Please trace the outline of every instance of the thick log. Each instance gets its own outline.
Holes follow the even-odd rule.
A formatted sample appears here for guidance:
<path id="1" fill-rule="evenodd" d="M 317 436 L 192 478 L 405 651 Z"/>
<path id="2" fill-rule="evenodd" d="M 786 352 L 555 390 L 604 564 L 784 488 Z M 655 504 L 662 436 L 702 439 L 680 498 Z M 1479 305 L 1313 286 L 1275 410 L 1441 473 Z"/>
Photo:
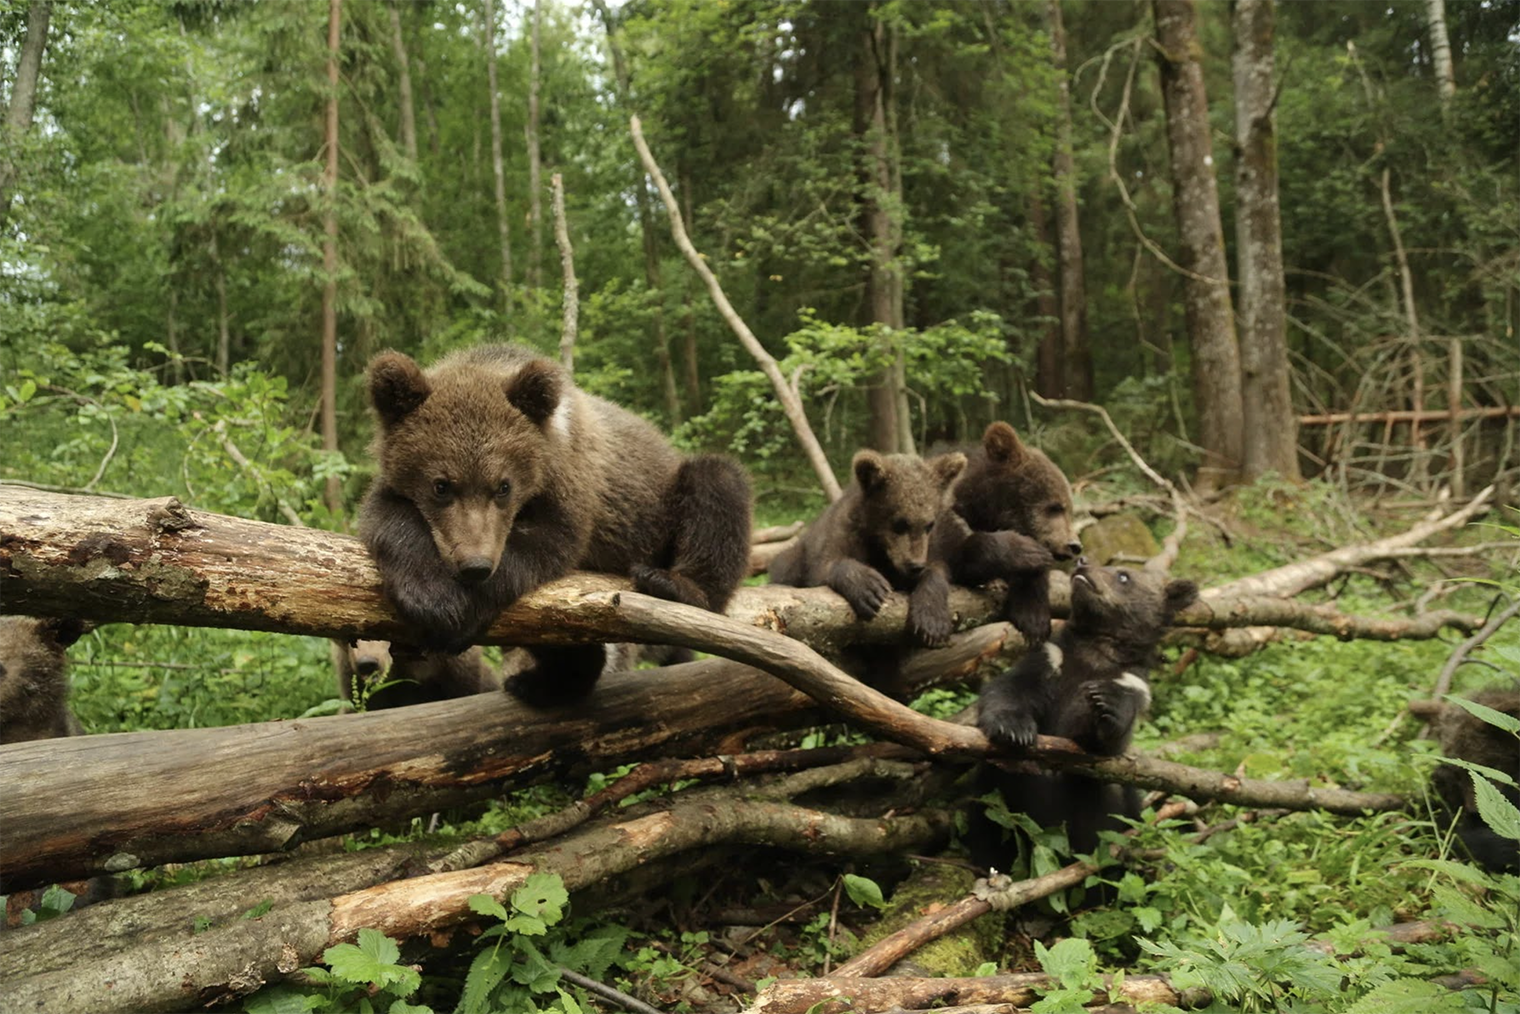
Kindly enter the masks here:
<path id="1" fill-rule="evenodd" d="M 268 631 L 343 639 L 364 638 L 406 641 L 407 631 L 381 592 L 378 576 L 362 544 L 353 536 L 246 520 L 187 508 L 175 498 L 132 500 L 66 495 L 0 483 L 0 613 L 89 617 L 99 622 L 161 623 Z M 907 597 L 895 594 L 874 620 L 859 622 L 841 597 L 828 590 L 765 586 L 741 588 L 729 606 L 728 616 L 805 640 L 825 650 L 856 642 L 888 642 L 900 639 L 906 619 Z M 588 604 L 588 597 L 629 588 L 627 580 L 604 575 L 577 574 L 542 587 L 507 610 L 482 642 L 504 644 L 579 643 L 608 639 L 611 632 L 598 627 L 608 612 Z M 1002 595 L 955 588 L 950 606 L 962 627 L 984 622 L 998 613 Z"/>
<path id="2" fill-rule="evenodd" d="M 844 1014 L 855 1011 L 926 1010 L 946 1005 L 1010 1004 L 1027 1008 L 1044 992 L 1060 988 L 1060 981 L 1041 972 L 968 978 L 862 977 L 835 977 L 815 979 L 781 979 L 766 987 L 744 1014 Z M 1110 1000 L 1135 1004 L 1156 1003 L 1180 1006 L 1185 998 L 1161 976 L 1125 975 L 1121 988 L 1111 991 Z"/>
<path id="3" fill-rule="evenodd" d="M 189 913 L 180 932 L 158 936 L 126 950 L 80 952 L 69 943 L 66 920 L 41 925 L 37 933 L 75 952 L 70 964 L 7 982 L 0 999 L 0 1013 L 59 1011 L 125 1012 L 198 1009 L 247 993 L 315 961 L 325 948 L 353 937 L 359 928 L 371 927 L 397 938 L 443 931 L 475 918 L 467 906 L 470 895 L 485 892 L 503 900 L 535 871 L 557 873 L 571 892 L 672 855 L 717 844 L 757 844 L 821 854 L 876 855 L 933 847 L 949 834 L 951 815 L 932 811 L 880 819 L 847 818 L 772 799 L 745 798 L 709 788 L 680 795 L 666 808 L 599 821 L 572 834 L 489 866 L 383 883 L 334 896 L 281 904 L 259 919 L 238 919 L 195 935 Z"/>
<path id="4" fill-rule="evenodd" d="M 187 508 L 174 499 L 132 500 L 64 495 L 0 482 L 0 612 L 87 618 L 99 622 L 168 623 L 332 637 L 406 640 L 406 630 L 381 593 L 377 575 L 361 544 L 350 536 L 234 518 Z M 1416 542 L 1468 520 L 1486 501 L 1487 490 L 1475 502 L 1443 519 L 1367 546 L 1355 546 L 1204 591 L 1200 602 L 1177 617 L 1178 625 L 1223 629 L 1271 625 L 1342 637 L 1429 638 L 1448 626 L 1471 633 L 1483 624 L 1480 618 L 1445 611 L 1401 620 L 1348 616 L 1330 607 L 1283 598 L 1371 559 L 1407 553 Z M 853 643 L 889 643 L 903 637 L 907 597 L 893 593 L 876 619 L 861 623 L 841 598 L 828 589 L 764 586 L 741 588 L 729 606 L 728 617 L 802 640 L 827 654 Z M 607 575 L 575 574 L 540 588 L 504 612 L 482 643 L 583 643 L 600 640 L 648 640 L 649 634 L 611 626 L 617 592 L 629 583 Z M 1003 589 L 996 584 L 985 590 L 952 588 L 951 609 L 959 627 L 974 626 L 1000 614 Z M 1059 616 L 1069 608 L 1069 583 L 1058 571 L 1051 580 L 1052 607 Z"/>

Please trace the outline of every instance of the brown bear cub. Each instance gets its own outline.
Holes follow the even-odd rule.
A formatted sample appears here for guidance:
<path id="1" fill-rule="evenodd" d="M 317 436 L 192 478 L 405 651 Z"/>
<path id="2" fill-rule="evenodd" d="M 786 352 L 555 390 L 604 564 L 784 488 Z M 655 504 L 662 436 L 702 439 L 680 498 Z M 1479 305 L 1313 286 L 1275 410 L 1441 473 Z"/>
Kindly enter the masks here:
<path id="1" fill-rule="evenodd" d="M 85 622 L 73 619 L 37 619 L 21 616 L 0 617 L 0 745 L 84 734 L 84 730 L 67 706 L 68 685 L 66 648 L 76 642 L 90 627 Z"/>
<path id="2" fill-rule="evenodd" d="M 1072 493 L 1064 475 L 1043 452 L 1023 444 L 1010 424 L 998 421 L 986 428 L 981 446 L 970 452 L 964 472 L 955 486 L 952 504 L 935 530 L 933 556 L 947 565 L 952 582 L 974 587 L 999 578 L 1008 582 L 1005 616 L 1031 646 L 1050 637 L 1049 572 L 1055 561 L 1071 559 L 1082 551 L 1073 526 Z"/>
<path id="3" fill-rule="evenodd" d="M 538 586 L 578 568 L 627 575 L 638 591 L 720 612 L 749 568 L 750 492 L 747 476 L 734 461 L 720 456 L 681 457 L 655 428 L 634 414 L 576 388 L 559 364 L 521 346 L 487 345 L 450 354 L 426 371 L 398 351 L 381 353 L 369 365 L 370 396 L 381 425 L 374 447 L 380 469 L 362 507 L 360 533 L 380 571 L 385 592 L 425 650 L 459 654 L 478 638 L 505 607 Z M 536 665 L 512 677 L 507 688 L 529 703 L 549 706 L 587 694 L 603 668 L 605 653 L 600 645 L 531 648 Z"/>
<path id="4" fill-rule="evenodd" d="M 1081 561 L 1072 576 L 1072 617 L 1054 639 L 1030 651 L 1013 667 L 988 682 L 979 699 L 978 726 L 994 743 L 1020 750 L 1032 747 L 1038 734 L 1070 738 L 1090 753 L 1113 757 L 1128 748 L 1136 721 L 1151 703 L 1147 674 L 1156 662 L 1156 650 L 1174 615 L 1197 598 L 1197 586 L 1188 580 L 1169 580 L 1160 573 L 1122 567 L 1091 567 Z M 999 772 L 991 777 L 1011 811 L 1023 812 L 1045 827 L 1066 823 L 1072 851 L 1088 854 L 1098 845 L 1098 831 L 1123 828 L 1116 816 L 1139 817 L 1141 796 L 1133 787 L 1110 784 L 1074 774 L 1017 775 Z"/>
<path id="5" fill-rule="evenodd" d="M 352 702 L 357 695 L 363 699 L 365 710 L 377 710 L 450 699 L 501 690 L 501 679 L 476 646 L 460 654 L 425 653 L 410 651 L 386 641 L 357 640 L 353 642 L 332 641 L 339 697 L 346 702 Z"/>
<path id="6" fill-rule="evenodd" d="M 1457 835 L 1474 861 L 1494 872 L 1520 872 L 1520 848 L 1514 840 L 1502 837 L 1487 825 L 1478 813 L 1472 773 L 1455 765 L 1443 764 L 1432 773 L 1432 787 L 1449 817 L 1455 817 Z M 1515 733 L 1479 718 L 1458 705 L 1446 703 L 1435 720 L 1434 730 L 1444 756 L 1474 763 L 1505 773 L 1520 784 L 1520 742 Z M 1498 712 L 1512 720 L 1520 718 L 1520 687 L 1490 687 L 1471 696 L 1470 700 Z M 1509 803 L 1520 808 L 1520 788 L 1489 779 Z"/>
<path id="7" fill-rule="evenodd" d="M 863 449 L 852 459 L 853 480 L 841 499 L 831 504 L 800 536 L 796 545 L 777 556 L 769 568 L 771 583 L 801 587 L 826 585 L 843 597 L 858 617 L 866 621 L 876 616 L 892 589 L 909 592 L 908 632 L 918 643 L 932 647 L 944 644 L 950 635 L 949 588 L 944 568 L 930 566 L 931 532 L 948 503 L 948 489 L 967 464 L 965 456 L 955 452 L 926 462 L 913 455 L 885 455 Z"/>

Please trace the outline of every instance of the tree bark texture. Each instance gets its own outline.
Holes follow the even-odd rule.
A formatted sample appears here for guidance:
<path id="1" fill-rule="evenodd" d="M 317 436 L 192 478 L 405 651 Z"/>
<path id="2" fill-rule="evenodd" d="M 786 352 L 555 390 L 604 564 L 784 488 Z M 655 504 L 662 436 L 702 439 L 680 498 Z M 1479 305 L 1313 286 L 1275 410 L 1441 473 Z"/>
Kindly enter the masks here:
<path id="1" fill-rule="evenodd" d="M 1274 105 L 1274 32 L 1275 0 L 1238 0 L 1233 13 L 1235 43 L 1233 64 L 1236 129 L 1237 271 L 1240 289 L 1240 355 L 1242 372 L 1243 478 L 1251 480 L 1271 471 L 1288 480 L 1299 480 L 1297 429 L 1291 398 L 1291 377 L 1286 334 L 1286 298 L 1282 252 Z"/>
<path id="2" fill-rule="evenodd" d="M 1456 88 L 1451 49 L 1445 11 L 1445 0 L 1425 0 L 1430 37 L 1432 62 L 1436 79 L 1438 93 L 1444 114 L 1448 111 L 1450 100 L 1454 97 Z"/>
<path id="3" fill-rule="evenodd" d="M 46 46 L 52 5 L 50 0 L 32 0 L 27 12 L 26 36 L 22 44 L 5 119 L 7 149 L 0 161 L 0 225 L 8 218 L 17 172 L 15 163 L 16 153 L 33 120 L 36 93 L 42 59 Z"/>
<path id="4" fill-rule="evenodd" d="M 392 48 L 397 66 L 398 102 L 400 110 L 400 135 L 403 149 L 412 163 L 416 164 L 418 157 L 416 126 L 410 67 L 401 21 L 399 0 L 388 0 L 387 6 L 392 32 Z"/>
<path id="5" fill-rule="evenodd" d="M 495 34 L 496 17 L 494 0 L 485 0 L 484 44 L 488 78 L 492 166 L 494 177 L 494 194 L 497 212 L 500 253 L 500 295 L 504 311 L 510 309 L 510 292 L 512 273 L 509 220 L 506 200 L 500 113 L 500 100 L 497 77 L 497 56 Z"/>
<path id="6" fill-rule="evenodd" d="M 1061 361 L 1062 391 L 1056 396 L 1086 401 L 1092 400 L 1094 390 L 1092 354 L 1088 343 L 1083 255 L 1079 222 L 1073 149 L 1070 84 L 1067 72 L 1065 37 L 1060 0 L 1047 0 L 1047 14 L 1057 78 L 1058 98 L 1055 151 L 1053 155 L 1053 172 L 1057 194 L 1056 219 L 1060 298 Z"/>
<path id="7" fill-rule="evenodd" d="M 551 178 L 552 204 L 556 242 L 560 252 L 562 272 L 562 323 L 560 343 L 560 360 L 566 371 L 573 375 L 574 350 L 578 326 L 578 285 L 574 269 L 573 252 L 567 226 L 562 175 L 555 172 Z"/>
<path id="8" fill-rule="evenodd" d="M 398 938 L 443 931 L 475 918 L 468 906 L 469 896 L 483 892 L 504 899 L 536 872 L 557 873 L 572 892 L 658 859 L 717 844 L 757 844 L 811 853 L 877 855 L 932 847 L 949 835 L 950 815 L 931 811 L 882 819 L 847 818 L 771 799 L 736 798 L 724 790 L 700 790 L 674 799 L 668 807 L 598 822 L 568 836 L 485 867 L 415 877 L 277 906 L 259 919 L 239 919 L 196 935 L 186 927 L 125 951 L 93 953 L 64 967 L 8 981 L 0 1000 L 0 1014 L 49 1010 L 154 1011 L 194 1009 L 243 995 L 315 961 L 326 947 L 350 939 L 365 926 Z M 38 936 L 67 927 L 61 920 L 37 925 Z"/>
<path id="9" fill-rule="evenodd" d="M 854 127 L 860 162 L 858 173 L 861 189 L 861 231 L 868 249 L 865 268 L 866 312 L 864 323 L 894 329 L 901 326 L 900 288 L 895 277 L 897 270 L 893 217 L 902 213 L 892 207 L 892 178 L 887 139 L 887 112 L 891 83 L 886 66 L 887 30 L 872 4 L 864 3 L 855 5 L 860 22 L 854 67 L 855 97 Z M 899 429 L 907 421 L 898 419 L 897 368 L 895 361 L 875 377 L 867 391 L 868 413 L 868 445 L 887 454 L 899 451 Z"/>
<path id="10" fill-rule="evenodd" d="M 529 205 L 530 251 L 526 280 L 529 288 L 536 289 L 541 285 L 541 267 L 543 247 L 542 223 L 540 131 L 541 46 L 542 0 L 534 0 L 531 22 L 531 57 L 527 115 L 525 127 L 529 174 Z"/>
<path id="11" fill-rule="evenodd" d="M 321 422 L 323 449 L 330 452 L 338 451 L 336 414 L 337 294 L 337 183 L 339 152 L 338 112 L 339 90 L 338 63 L 341 21 L 341 0 L 329 0 L 327 63 L 328 90 L 325 122 L 324 221 L 323 265 L 325 278 L 322 306 L 321 367 Z M 324 496 L 328 510 L 334 516 L 340 515 L 342 508 L 341 483 L 337 476 L 328 476 Z"/>
<path id="12" fill-rule="evenodd" d="M 1203 77 L 1193 0 L 1153 0 L 1173 188 L 1173 202 L 1179 241 L 1178 263 L 1184 270 L 1184 306 L 1192 354 L 1192 374 L 1199 433 L 1204 458 L 1197 485 L 1205 490 L 1233 481 L 1243 459 L 1240 352 L 1233 315 Z"/>
<path id="13" fill-rule="evenodd" d="M 732 306 L 715 275 L 690 240 L 678 205 L 643 136 L 639 117 L 630 118 L 630 129 L 645 170 L 653 180 L 666 208 L 674 240 L 689 264 L 703 280 L 718 311 L 769 380 L 787 418 L 825 493 L 831 502 L 840 499 L 843 492 L 807 419 L 805 410 L 773 357 L 764 348 Z"/>
<path id="14" fill-rule="evenodd" d="M 1062 333 L 1057 281 L 1043 259 L 1031 266 L 1031 277 L 1037 293 L 1034 308 L 1037 315 L 1042 318 L 1041 333 L 1035 356 L 1035 390 L 1048 398 L 1060 398 L 1064 387 Z M 1029 199 L 1029 214 L 1031 230 L 1041 247 L 1049 247 L 1059 259 L 1059 248 L 1051 231 L 1048 212 L 1038 188 Z"/>

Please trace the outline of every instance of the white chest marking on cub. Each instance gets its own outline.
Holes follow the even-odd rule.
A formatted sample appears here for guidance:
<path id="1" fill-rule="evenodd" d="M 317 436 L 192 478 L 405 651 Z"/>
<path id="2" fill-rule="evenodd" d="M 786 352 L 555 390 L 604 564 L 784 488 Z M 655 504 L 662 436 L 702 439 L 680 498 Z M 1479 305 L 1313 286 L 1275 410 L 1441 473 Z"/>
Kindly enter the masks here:
<path id="1" fill-rule="evenodd" d="M 1124 672 L 1116 682 L 1136 693 L 1144 700 L 1144 706 L 1148 707 L 1151 701 L 1151 693 L 1147 682 L 1141 677 L 1129 672 Z"/>
<path id="2" fill-rule="evenodd" d="M 1064 658 L 1062 650 L 1053 642 L 1048 641 L 1043 645 L 1048 662 L 1053 669 L 1058 672 L 1062 669 Z"/>

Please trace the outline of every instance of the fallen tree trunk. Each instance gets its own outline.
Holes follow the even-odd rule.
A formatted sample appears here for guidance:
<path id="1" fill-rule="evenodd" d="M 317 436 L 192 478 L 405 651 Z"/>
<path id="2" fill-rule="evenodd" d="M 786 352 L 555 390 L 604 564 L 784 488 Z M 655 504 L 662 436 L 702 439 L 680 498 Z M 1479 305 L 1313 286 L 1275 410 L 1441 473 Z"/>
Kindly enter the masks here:
<path id="1" fill-rule="evenodd" d="M 1009 1004 L 1027 1008 L 1044 992 L 1060 988 L 1060 981 L 1041 972 L 968 978 L 862 977 L 834 977 L 814 979 L 781 979 L 766 987 L 744 1014 L 844 1014 L 856 1011 L 909 1011 L 938 1009 L 945 1005 Z M 1201 997 L 1194 995 L 1183 996 L 1162 976 L 1126 975 L 1119 989 L 1111 989 L 1107 1000 L 1095 997 L 1095 1003 L 1159 1003 L 1174 1006 L 1195 1006 Z"/>
<path id="2" fill-rule="evenodd" d="M 8 890 L 170 862 L 287 850 L 302 842 L 435 811 L 554 777 L 570 777 L 644 758 L 736 752 L 753 735 L 829 720 L 810 698 L 750 667 L 717 658 L 662 669 L 610 674 L 600 682 L 588 707 L 538 712 L 501 693 L 369 713 L 196 730 L 170 730 L 46 740 L 0 747 L 0 883 Z M 999 624 L 957 635 L 951 646 L 912 657 L 901 675 L 901 690 L 911 694 L 936 681 L 963 679 L 1003 649 L 1012 628 Z"/>
<path id="3" fill-rule="evenodd" d="M 270 631 L 335 638 L 406 639 L 407 631 L 381 593 L 377 573 L 358 539 L 325 531 L 244 520 L 187 508 L 173 498 L 130 500 L 58 494 L 0 482 L 0 574 L 6 585 L 0 612 L 85 618 L 101 622 L 161 623 Z M 1308 568 L 1317 581 L 1368 558 L 1366 546 L 1347 549 L 1259 576 L 1261 589 L 1245 587 L 1254 577 L 1203 591 L 1201 601 L 1178 616 L 1177 625 L 1218 629 L 1273 625 L 1344 637 L 1424 638 L 1447 626 L 1470 632 L 1483 625 L 1480 618 L 1445 612 L 1400 621 L 1348 616 L 1331 608 L 1280 598 L 1286 576 Z M 728 617 L 804 640 L 826 654 L 853 643 L 888 643 L 902 640 L 907 610 L 906 595 L 893 594 L 873 621 L 859 621 L 841 597 L 824 588 L 768 586 L 740 588 L 729 607 Z M 625 580 L 604 575 L 576 574 L 544 586 L 506 610 L 481 643 L 526 644 L 648 639 L 642 632 L 616 624 L 614 592 L 629 587 Z M 985 622 L 1000 614 L 1004 589 L 996 583 L 984 591 L 953 587 L 950 608 L 961 628 Z M 1052 605 L 1059 616 L 1069 608 L 1069 583 L 1058 571 L 1051 580 Z M 1419 538 L 1451 527 L 1461 511 L 1440 523 L 1418 526 Z M 1408 548 L 1416 533 L 1405 533 L 1394 547 L 1384 540 L 1378 553 Z"/>
<path id="4" fill-rule="evenodd" d="M 772 799 L 739 798 L 719 788 L 683 793 L 664 809 L 597 822 L 551 843 L 489 866 L 393 881 L 335 896 L 282 904 L 257 919 L 239 919 L 196 935 L 187 923 L 182 930 L 121 951 L 79 954 L 67 966 L 8 980 L 0 999 L 0 1014 L 76 1009 L 97 1012 L 182 1010 L 210 1005 L 247 993 L 316 961 L 324 949 L 370 927 L 397 938 L 439 932 L 476 918 L 468 907 L 468 897 L 479 892 L 505 898 L 535 872 L 557 873 L 572 892 L 659 859 L 700 847 L 725 844 L 769 845 L 803 852 L 858 856 L 888 854 L 933 847 L 949 834 L 951 816 L 935 811 L 878 819 L 846 818 Z M 64 943 L 67 920 L 43 924 L 35 929 Z M 787 795 L 784 781 L 775 795 Z"/>

